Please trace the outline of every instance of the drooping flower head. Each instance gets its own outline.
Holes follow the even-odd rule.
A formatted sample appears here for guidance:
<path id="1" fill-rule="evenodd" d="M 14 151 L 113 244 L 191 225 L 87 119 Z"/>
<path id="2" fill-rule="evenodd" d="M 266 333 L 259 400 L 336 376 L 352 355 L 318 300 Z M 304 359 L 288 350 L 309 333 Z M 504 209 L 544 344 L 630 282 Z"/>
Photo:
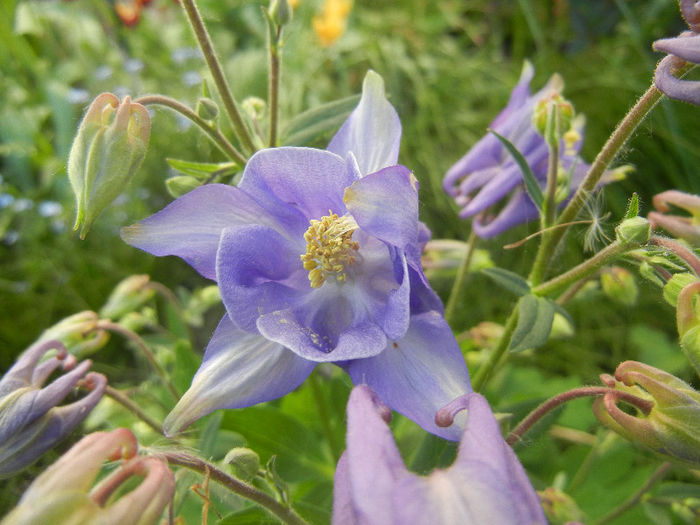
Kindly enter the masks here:
<path id="1" fill-rule="evenodd" d="M 54 340 L 35 344 L 24 352 L 17 361 L 0 380 L 0 478 L 10 477 L 33 463 L 43 454 L 62 440 L 83 420 L 102 397 L 106 384 L 106 377 L 97 373 L 88 373 L 91 362 L 87 360 L 78 364 L 75 358 L 67 352 L 60 342 Z M 58 406 L 82 379 L 91 391 L 81 399 L 65 406 Z M 67 372 L 43 387 L 45 381 L 60 366 Z M 58 350 L 56 355 L 41 363 L 41 359 L 49 350 Z"/>
<path id="2" fill-rule="evenodd" d="M 538 498 L 515 454 L 502 438 L 498 425 L 485 398 L 475 392 L 459 398 L 439 414 L 440 418 L 450 420 L 458 410 L 467 409 L 466 426 L 462 435 L 455 464 L 445 470 L 436 470 L 427 476 L 416 475 L 406 469 L 385 418 L 387 412 L 369 387 L 360 384 L 353 389 L 347 407 L 347 447 L 338 463 L 335 475 L 333 517 L 333 525 L 416 525 L 428 522 L 437 525 L 461 525 L 484 524 L 534 525 L 547 523 Z"/>
<path id="3" fill-rule="evenodd" d="M 290 147 L 267 149 L 256 153 L 247 163 L 239 186 L 205 185 L 183 196 L 157 214 L 121 231 L 126 242 L 157 255 L 177 255 L 188 261 L 202 276 L 217 280 L 227 312 L 213 336 L 193 384 L 166 421 L 166 431 L 175 432 L 213 409 L 243 407 L 282 396 L 301 384 L 318 362 L 334 362 L 345 368 L 355 381 L 369 381 L 387 403 L 440 435 L 455 437 L 455 431 L 438 429 L 432 421 L 432 413 L 443 404 L 470 389 L 465 364 L 453 336 L 441 315 L 442 305 L 428 285 L 420 265 L 421 249 L 429 234 L 418 218 L 417 181 L 408 169 L 397 164 L 401 127 L 396 113 L 385 97 L 382 79 L 371 71 L 366 77 L 360 103 L 325 150 Z"/>
<path id="4" fill-rule="evenodd" d="M 482 238 L 490 238 L 518 225 L 537 218 L 539 213 L 524 188 L 523 175 L 517 163 L 496 136 L 490 133 L 481 139 L 458 161 L 448 171 L 443 181 L 444 190 L 454 198 L 461 210 L 459 216 L 463 218 L 473 217 L 472 226 L 475 233 Z M 553 76 L 544 88 L 532 95 L 529 86 L 534 74 L 534 68 L 526 62 L 518 83 L 513 90 L 506 108 L 499 114 L 489 127 L 509 140 L 523 155 L 540 185 L 544 187 L 547 175 L 549 152 L 545 139 L 533 126 L 533 113 L 538 102 L 561 92 L 564 84 L 559 76 Z M 577 156 L 582 145 L 583 119 L 573 118 L 571 129 L 565 132 L 560 159 L 570 195 L 577 187 L 589 167 Z M 507 200 L 501 210 L 494 211 L 496 205 Z"/>
<path id="5" fill-rule="evenodd" d="M 18 505 L 3 521 L 3 525 L 15 525 L 36 523 L 107 524 L 126 524 L 149 525 L 157 522 L 166 506 L 172 501 L 175 485 L 174 475 L 163 461 L 154 457 L 137 456 L 138 444 L 132 432 L 124 427 L 110 432 L 95 432 L 84 437 L 37 478 L 24 493 Z M 124 462 L 113 472 L 93 487 L 105 459 L 112 461 L 124 458 Z M 140 484 L 114 501 L 109 500 L 117 489 L 135 476 L 144 478 Z"/>

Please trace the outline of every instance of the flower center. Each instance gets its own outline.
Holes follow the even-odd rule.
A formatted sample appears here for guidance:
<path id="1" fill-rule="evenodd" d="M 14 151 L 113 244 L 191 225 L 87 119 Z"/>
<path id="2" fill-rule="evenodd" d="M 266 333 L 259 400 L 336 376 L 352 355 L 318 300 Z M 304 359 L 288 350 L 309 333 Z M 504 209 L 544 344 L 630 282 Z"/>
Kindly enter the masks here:
<path id="1" fill-rule="evenodd" d="M 353 233 L 358 227 L 356 222 L 349 216 L 340 217 L 329 210 L 329 215 L 323 217 L 319 220 L 311 219 L 309 227 L 303 236 L 307 243 L 306 252 L 300 256 L 304 269 L 308 270 L 308 277 L 312 288 L 320 288 L 329 276 L 334 276 L 339 283 L 346 280 L 346 267 L 355 263 L 359 244 L 352 240 Z"/>

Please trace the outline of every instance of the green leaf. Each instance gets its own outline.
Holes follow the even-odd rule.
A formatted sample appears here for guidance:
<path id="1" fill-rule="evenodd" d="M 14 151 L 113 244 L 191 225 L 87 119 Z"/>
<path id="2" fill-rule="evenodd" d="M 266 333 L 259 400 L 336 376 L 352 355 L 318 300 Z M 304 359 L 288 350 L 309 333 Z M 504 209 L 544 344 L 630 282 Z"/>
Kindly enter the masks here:
<path id="1" fill-rule="evenodd" d="M 514 332 L 510 342 L 509 350 L 512 352 L 518 352 L 540 346 L 548 340 L 551 331 L 555 309 L 554 303 L 548 299 L 530 294 L 522 297 L 519 302 L 518 307 L 518 321 Z"/>
<path id="2" fill-rule="evenodd" d="M 639 198 L 636 192 L 632 194 L 628 204 L 627 210 L 625 214 L 625 219 L 630 219 L 638 216 L 639 212 Z"/>
<path id="3" fill-rule="evenodd" d="M 215 163 L 206 163 L 189 161 L 180 159 L 166 158 L 167 163 L 174 169 L 183 173 L 197 178 L 201 180 L 211 179 L 217 176 L 221 177 L 237 173 L 240 169 L 239 165 L 235 162 Z"/>
<path id="4" fill-rule="evenodd" d="M 310 143 L 324 133 L 337 129 L 356 106 L 361 95 L 355 95 L 321 105 L 301 113 L 289 121 L 282 134 L 282 145 L 304 146 Z"/>
<path id="5" fill-rule="evenodd" d="M 530 287 L 526 280 L 516 273 L 497 267 L 483 269 L 480 271 L 500 286 L 520 296 L 524 296 L 530 293 Z"/>
<path id="6" fill-rule="evenodd" d="M 542 191 L 532 171 L 525 158 L 509 140 L 492 129 L 487 130 L 495 135 L 508 151 L 520 168 L 523 175 L 524 186 L 528 194 L 538 210 L 542 211 L 543 201 L 544 200 Z"/>

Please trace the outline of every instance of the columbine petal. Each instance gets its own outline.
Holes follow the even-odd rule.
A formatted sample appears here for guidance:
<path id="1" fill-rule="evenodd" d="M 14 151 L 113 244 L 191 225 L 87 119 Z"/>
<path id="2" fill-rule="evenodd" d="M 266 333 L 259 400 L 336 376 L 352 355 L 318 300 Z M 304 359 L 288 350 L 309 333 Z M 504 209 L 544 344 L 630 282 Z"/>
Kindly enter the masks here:
<path id="1" fill-rule="evenodd" d="M 308 148 L 292 147 L 283 147 L 259 151 L 248 161 L 239 188 L 256 199 L 272 212 L 284 210 L 297 210 L 307 219 L 300 224 L 301 235 L 308 226 L 308 219 L 319 219 L 331 210 L 339 215 L 345 214 L 345 206 L 342 199 L 344 189 L 356 180 L 344 159 L 330 152 Z"/>
<path id="2" fill-rule="evenodd" d="M 282 346 L 256 334 L 251 334 L 236 328 L 226 314 L 216 330 L 206 350 L 202 365 L 195 375 L 191 386 L 165 420 L 164 429 L 167 435 L 175 434 L 199 418 L 219 408 L 241 408 L 278 398 L 292 391 L 304 381 L 314 368 L 315 363 L 301 358 Z"/>
<path id="3" fill-rule="evenodd" d="M 498 214 L 495 218 L 487 217 L 476 217 L 473 221 L 472 225 L 475 233 L 482 238 L 489 238 L 499 234 L 515 226 L 537 218 L 539 213 L 532 201 L 523 188 L 517 188 L 515 192 L 506 205 Z"/>
<path id="4" fill-rule="evenodd" d="M 157 256 L 174 255 L 181 257 L 206 278 L 215 279 L 215 264 L 220 235 L 223 229 L 234 225 L 265 222 L 268 216 L 260 206 L 248 196 L 235 187 L 219 184 L 210 184 L 198 188 L 177 199 L 158 213 L 134 225 L 122 228 L 121 236 L 124 241 L 138 248 Z"/>
<path id="5" fill-rule="evenodd" d="M 418 186 L 417 181 L 411 172 L 403 166 L 394 166 L 366 176 L 345 189 L 344 200 L 348 210 L 361 228 L 372 235 L 388 244 L 402 248 L 417 242 L 418 230 L 418 200 L 417 196 Z"/>
<path id="6" fill-rule="evenodd" d="M 399 118 L 393 107 L 386 99 L 383 80 L 378 74 L 372 71 L 368 71 L 364 79 L 362 97 L 358 105 L 331 141 L 327 149 L 344 158 L 351 152 L 355 157 L 363 175 L 375 172 L 397 163 L 401 136 L 401 126 Z"/>
<path id="7" fill-rule="evenodd" d="M 685 36 L 681 36 L 673 38 L 668 38 L 657 40 L 653 43 L 654 50 L 664 52 L 668 54 L 674 55 L 688 62 L 700 64 L 700 34 L 689 33 Z"/>
<path id="8" fill-rule="evenodd" d="M 459 347 L 449 327 L 442 316 L 434 311 L 411 317 L 411 323 L 404 338 L 388 344 L 386 350 L 375 357 L 355 360 L 345 366 L 355 384 L 367 384 L 375 391 L 384 404 L 414 421 L 426 430 L 447 439 L 458 440 L 462 430 L 456 424 L 444 429 L 435 425 L 435 412 L 453 399 L 471 391 L 467 369 Z"/>
<path id="9" fill-rule="evenodd" d="M 671 98 L 681 100 L 696 105 L 700 105 L 700 81 L 681 80 L 674 75 L 677 59 L 672 54 L 661 60 L 655 71 L 654 82 L 657 88 L 662 92 Z"/>

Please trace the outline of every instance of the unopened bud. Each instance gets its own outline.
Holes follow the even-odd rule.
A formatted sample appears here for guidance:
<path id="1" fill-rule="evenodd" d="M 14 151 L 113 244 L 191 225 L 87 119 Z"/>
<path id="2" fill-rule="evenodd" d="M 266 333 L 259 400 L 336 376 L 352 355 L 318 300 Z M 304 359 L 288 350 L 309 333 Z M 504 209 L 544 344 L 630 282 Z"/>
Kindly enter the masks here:
<path id="1" fill-rule="evenodd" d="M 605 294 L 612 299 L 622 305 L 631 306 L 636 303 L 638 295 L 638 288 L 633 275 L 627 270 L 620 267 L 614 266 L 601 273 L 601 282 L 602 288 Z"/>
<path id="2" fill-rule="evenodd" d="M 568 101 L 558 92 L 553 92 L 551 95 L 543 98 L 538 101 L 535 106 L 532 118 L 532 122 L 537 132 L 544 136 L 548 142 L 558 141 L 571 129 L 572 121 L 574 117 L 574 109 L 572 104 Z"/>
<path id="3" fill-rule="evenodd" d="M 675 273 L 668 282 L 664 285 L 663 292 L 663 297 L 672 307 L 677 307 L 678 297 L 682 290 L 686 286 L 694 282 L 698 281 L 698 277 L 689 272 Z"/>
<path id="4" fill-rule="evenodd" d="M 626 361 L 618 366 L 614 378 L 606 374 L 601 377 L 606 384 L 615 390 L 595 400 L 593 408 L 594 413 L 600 422 L 630 441 L 647 447 L 661 456 L 688 464 L 695 468 L 700 467 L 700 394 L 685 382 L 663 371 L 642 363 L 631 361 Z M 639 401 L 638 411 L 636 415 L 627 414 L 617 406 L 618 396 L 615 391 L 621 391 L 636 397 Z M 645 411 L 639 408 L 645 402 L 651 407 Z"/>
<path id="5" fill-rule="evenodd" d="M 246 482 L 252 480 L 258 473 L 260 469 L 260 459 L 257 453 L 250 449 L 242 447 L 237 447 L 230 450 L 226 455 L 224 459 L 224 463 L 230 464 L 236 476 Z"/>
<path id="6" fill-rule="evenodd" d="M 616 227 L 616 236 L 618 241 L 623 244 L 643 244 L 649 241 L 651 230 L 649 221 L 642 217 L 637 216 L 625 220 Z"/>
<path id="7" fill-rule="evenodd" d="M 676 316 L 681 348 L 695 370 L 700 376 L 700 315 L 698 315 L 698 307 L 696 297 L 700 292 L 700 281 L 695 281 L 685 286 L 678 295 Z"/>
<path id="8" fill-rule="evenodd" d="M 179 175 L 166 179 L 165 183 L 168 193 L 175 198 L 177 198 L 185 194 L 202 185 L 202 181 L 193 176 L 185 175 Z"/>
<path id="9" fill-rule="evenodd" d="M 291 22 L 293 15 L 292 5 L 291 7 L 289 0 L 272 0 L 269 7 L 269 14 L 274 23 L 279 26 L 283 26 Z"/>
<path id="10" fill-rule="evenodd" d="M 128 313 L 133 312 L 137 310 L 155 295 L 155 291 L 150 285 L 150 279 L 148 275 L 134 275 L 124 279 L 114 288 L 107 301 L 100 311 L 101 316 L 108 319 L 117 320 Z"/>
<path id="11" fill-rule="evenodd" d="M 150 134 L 150 118 L 145 106 L 131 102 L 128 96 L 120 103 L 117 97 L 110 93 L 103 93 L 95 99 L 85 115 L 72 145 L 68 161 L 67 172 L 77 201 L 77 214 L 74 229 L 80 229 L 80 235 L 83 239 L 94 221 L 104 208 L 118 196 L 137 170 L 145 156 Z"/>
<path id="12" fill-rule="evenodd" d="M 648 217 L 654 228 L 660 227 L 673 235 L 686 241 L 695 246 L 700 245 L 700 196 L 686 193 L 675 190 L 669 190 L 653 196 L 653 204 L 657 211 L 648 213 Z M 689 216 L 682 216 L 669 214 L 672 205 L 688 212 Z"/>
<path id="13" fill-rule="evenodd" d="M 550 525 L 564 525 L 573 522 L 584 522 L 585 516 L 574 500 L 570 496 L 559 490 L 549 486 L 545 490 L 537 492 Z"/>
<path id="14" fill-rule="evenodd" d="M 197 108 L 197 114 L 205 120 L 210 121 L 214 120 L 218 115 L 218 105 L 214 101 L 207 97 L 198 99 Z"/>
<path id="15" fill-rule="evenodd" d="M 83 311 L 70 316 L 60 321 L 43 332 L 36 342 L 42 342 L 52 340 L 58 340 L 67 348 L 68 352 L 78 358 L 82 358 L 94 353 L 103 347 L 109 341 L 109 333 L 96 327 L 99 320 L 98 314 L 92 311 Z"/>

